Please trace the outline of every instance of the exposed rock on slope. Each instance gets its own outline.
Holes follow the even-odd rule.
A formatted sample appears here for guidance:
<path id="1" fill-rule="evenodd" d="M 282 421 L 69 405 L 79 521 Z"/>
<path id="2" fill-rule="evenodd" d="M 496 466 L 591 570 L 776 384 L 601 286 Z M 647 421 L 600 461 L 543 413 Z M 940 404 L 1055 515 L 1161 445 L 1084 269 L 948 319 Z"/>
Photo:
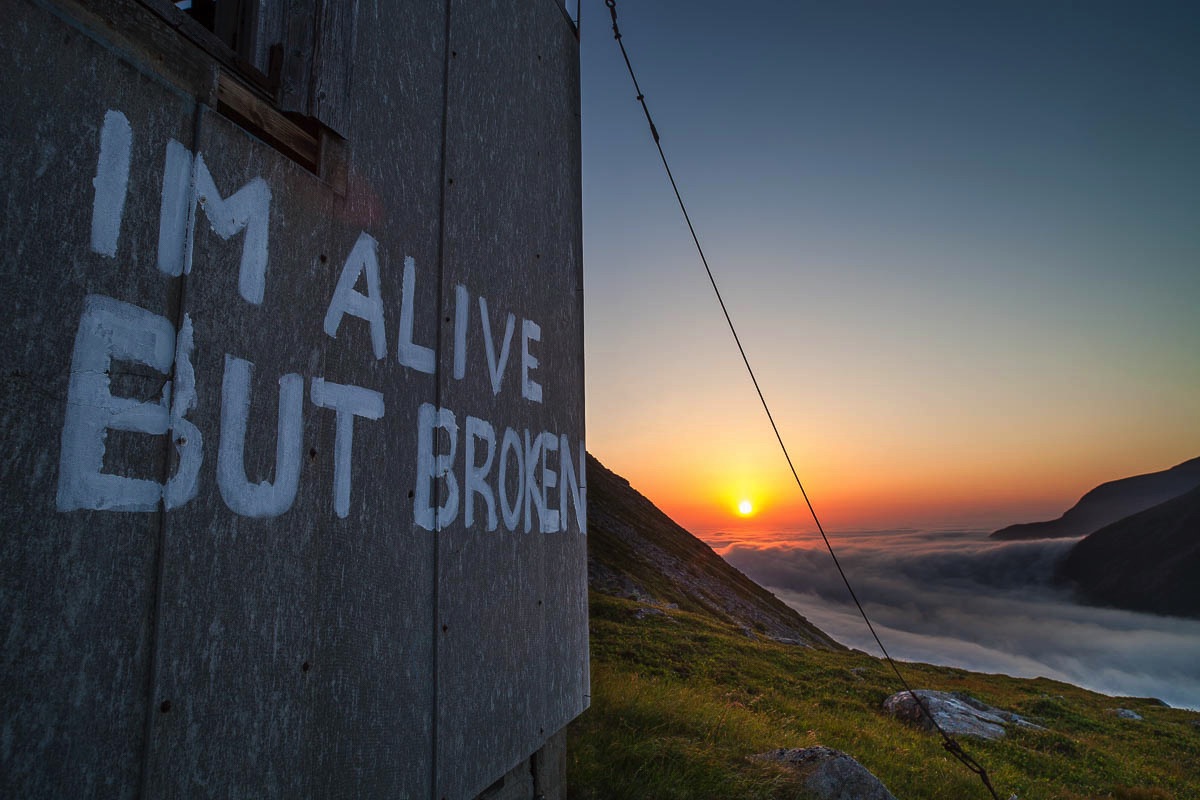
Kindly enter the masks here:
<path id="1" fill-rule="evenodd" d="M 931 732 L 935 732 L 936 728 L 913 696 L 917 696 L 941 729 L 951 736 L 972 736 L 991 740 L 1003 738 L 1006 734 L 1005 724 L 1011 724 L 1033 728 L 1040 728 L 1019 715 L 989 706 L 974 698 L 964 694 L 925 690 L 916 690 L 911 693 L 906 690 L 892 695 L 884 701 L 883 710 L 897 718 Z"/>
<path id="2" fill-rule="evenodd" d="M 589 585 L 593 590 L 616 596 L 673 603 L 683 610 L 706 613 L 767 637 L 825 648 L 843 648 L 787 605 L 722 559 L 707 545 L 674 522 L 621 478 L 587 455 Z"/>
<path id="3" fill-rule="evenodd" d="M 821 745 L 802 749 L 777 750 L 757 755 L 756 759 L 782 764 L 799 777 L 809 795 L 817 800 L 896 800 L 881 781 L 853 758 L 845 753 Z"/>
<path id="4" fill-rule="evenodd" d="M 1075 505 L 1056 520 L 1016 524 L 992 533 L 991 538 L 1013 540 L 1085 536 L 1123 518 L 1165 502 L 1200 486 L 1200 458 L 1195 458 L 1167 470 L 1106 482 L 1086 493 Z"/>
<path id="5" fill-rule="evenodd" d="M 1185 494 L 1100 529 L 1074 546 L 1059 567 L 1059 578 L 1073 584 L 1082 597 L 1089 602 L 1140 611 L 1180 616 L 1200 617 L 1200 487 Z"/>

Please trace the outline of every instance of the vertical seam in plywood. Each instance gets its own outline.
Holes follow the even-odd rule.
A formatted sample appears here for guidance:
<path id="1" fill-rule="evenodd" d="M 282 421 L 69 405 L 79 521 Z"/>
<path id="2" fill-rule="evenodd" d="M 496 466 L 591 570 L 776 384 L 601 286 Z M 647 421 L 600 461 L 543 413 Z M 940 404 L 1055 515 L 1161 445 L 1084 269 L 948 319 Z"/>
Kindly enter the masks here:
<path id="1" fill-rule="evenodd" d="M 144 728 L 142 753 L 140 763 L 139 798 L 150 798 L 151 764 L 154 747 L 156 701 L 159 685 L 160 650 L 162 638 L 168 518 L 164 495 L 158 508 L 159 521 L 152 592 L 153 602 L 151 613 Z M 186 294 L 188 275 L 185 270 L 178 278 L 178 286 L 175 330 L 180 331 L 186 306 Z M 197 101 L 193 107 L 191 152 L 198 152 L 205 106 Z M 172 433 L 169 427 L 164 439 L 164 454 L 162 486 L 166 487 L 170 481 L 171 463 Z M 178 359 L 172 361 L 170 380 L 173 395 L 176 387 Z M 185 233 L 183 247 L 186 252 L 195 230 L 189 226 Z"/>
<path id="2" fill-rule="evenodd" d="M 574 123 L 574 153 L 576 192 L 575 214 L 576 234 L 573 241 L 575 252 L 575 263 L 577 334 L 580 345 L 580 360 L 578 374 L 580 397 L 579 440 L 581 465 L 578 480 L 584 485 L 582 491 L 586 493 L 587 402 L 586 397 L 586 351 L 582 344 L 585 339 L 586 324 L 584 242 L 582 154 L 582 41 L 580 37 L 582 19 L 579 11 L 576 18 L 576 39 L 574 45 L 575 64 Z M 583 649 L 581 667 L 582 677 L 582 697 L 578 698 L 585 711 L 590 705 L 590 643 L 586 624 L 583 636 Z M 584 620 L 588 618 L 588 594 L 586 522 L 586 501 L 583 520 L 577 519 L 577 525 L 584 542 L 583 596 Z M 569 523 L 566 527 L 569 536 Z"/>
<path id="3" fill-rule="evenodd" d="M 451 50 L 451 0 L 445 0 L 445 11 L 441 159 L 440 169 L 437 304 L 436 348 L 434 389 L 435 393 L 435 407 L 440 409 L 442 397 L 442 372 L 439 368 L 442 352 L 442 329 L 441 318 L 444 300 L 443 284 L 445 273 L 446 202 L 449 87 Z M 435 497 L 433 541 L 432 588 L 433 595 L 431 629 L 433 638 L 431 652 L 432 660 L 431 759 L 431 799 L 436 800 L 440 797 L 439 741 L 440 689 L 439 673 L 441 640 L 440 631 L 440 524 L 441 490 L 435 482 Z M 438 449 L 438 436 L 433 441 L 434 454 Z M 418 474 L 417 480 L 425 479 Z"/>

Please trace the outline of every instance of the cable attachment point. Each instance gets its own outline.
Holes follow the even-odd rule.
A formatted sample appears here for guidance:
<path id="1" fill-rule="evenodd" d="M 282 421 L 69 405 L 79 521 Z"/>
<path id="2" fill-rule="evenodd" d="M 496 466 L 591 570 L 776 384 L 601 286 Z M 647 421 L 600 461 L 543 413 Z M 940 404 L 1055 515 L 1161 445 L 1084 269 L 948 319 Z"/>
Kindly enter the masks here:
<path id="1" fill-rule="evenodd" d="M 618 27 L 617 19 L 616 4 L 615 0 L 605 0 L 605 4 L 610 11 L 612 22 L 612 29 L 614 34 L 614 38 L 619 41 L 622 37 Z"/>

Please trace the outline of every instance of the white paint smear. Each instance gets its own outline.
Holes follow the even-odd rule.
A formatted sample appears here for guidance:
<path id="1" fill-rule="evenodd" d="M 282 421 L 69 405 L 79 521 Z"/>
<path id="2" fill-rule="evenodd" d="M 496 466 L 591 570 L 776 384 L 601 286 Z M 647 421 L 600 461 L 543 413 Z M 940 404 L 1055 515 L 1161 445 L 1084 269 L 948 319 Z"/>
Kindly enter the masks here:
<path id="1" fill-rule="evenodd" d="M 164 491 L 165 506 L 168 510 L 180 507 L 195 497 L 198 492 L 198 477 L 203 458 L 203 440 L 199 429 L 183 417 L 197 406 L 196 380 L 191 358 L 194 348 L 194 332 L 190 315 L 185 313 L 181 329 L 177 337 L 175 355 L 175 376 L 170 416 L 170 432 L 179 460 L 177 472 L 168 482 Z"/>
<path id="2" fill-rule="evenodd" d="M 154 511 L 163 493 L 159 482 L 102 473 L 107 431 L 118 430 L 157 435 L 167 432 L 169 422 L 167 386 L 157 404 L 111 395 L 110 369 L 114 360 L 146 365 L 164 375 L 169 372 L 175 349 L 175 329 L 168 320 L 136 306 L 100 295 L 86 296 L 73 350 L 65 420 L 61 436 L 59 481 L 56 502 L 59 511 L 82 509 L 124 511 Z"/>
<path id="3" fill-rule="evenodd" d="M 435 373 L 435 357 L 433 349 L 413 343 L 414 327 L 415 261 L 412 257 L 405 257 L 402 278 L 402 291 L 398 354 L 398 359 L 401 364 L 428 374 Z"/>
<path id="4" fill-rule="evenodd" d="M 453 413 L 449 409 L 439 408 L 424 402 L 418 410 L 418 434 L 417 485 L 415 490 L 414 513 L 415 523 L 426 530 L 441 530 L 449 526 L 457 516 L 459 496 L 457 479 L 452 470 L 456 454 L 458 427 Z M 435 454 L 436 431 L 439 427 L 449 434 L 449 452 Z M 439 507 L 433 507 L 433 485 L 438 478 L 444 480 L 445 502 Z"/>
<path id="5" fill-rule="evenodd" d="M 495 351 L 487 303 L 484 296 L 478 298 L 487 363 L 494 395 L 498 395 L 501 389 L 504 371 L 509 355 L 515 324 L 515 317 L 511 312 L 506 316 L 505 331 L 498 356 Z"/>
<path id="6" fill-rule="evenodd" d="M 497 481 L 502 515 L 506 528 L 509 532 L 516 530 L 520 522 L 525 495 L 525 471 L 524 454 L 519 436 L 512 428 L 506 428 L 501 442 Z M 516 485 L 518 489 L 514 502 L 510 504 L 507 489 L 508 461 L 510 452 L 515 455 L 517 474 Z"/>
<path id="7" fill-rule="evenodd" d="M 336 423 L 334 462 L 334 507 L 337 517 L 345 519 L 349 514 L 351 491 L 353 436 L 354 417 L 377 420 L 384 416 L 384 399 L 380 392 L 353 385 L 346 385 L 328 382 L 320 378 L 314 378 L 311 384 L 311 400 L 319 407 L 336 411 Z"/>
<path id="8" fill-rule="evenodd" d="M 91 247 L 94 252 L 110 257 L 115 257 L 117 250 L 128 186 L 131 157 L 132 133 L 130 123 L 123 113 L 110 109 L 105 115 L 101 134 L 96 176 L 93 180 L 94 194 L 91 234 Z"/>
<path id="9" fill-rule="evenodd" d="M 539 519 L 539 525 L 545 517 L 545 498 L 538 485 L 538 475 L 537 464 L 542 454 L 542 434 L 537 434 L 531 438 L 529 430 L 524 430 L 524 532 L 529 533 L 532 528 L 532 511 L 536 508 Z"/>
<path id="10" fill-rule="evenodd" d="M 549 500 L 549 491 L 557 486 L 558 476 L 556 472 L 550 469 L 550 453 L 558 449 L 559 441 L 557 437 L 548 432 L 544 432 L 539 437 L 543 450 L 541 500 L 539 511 L 540 529 L 543 533 L 558 532 L 560 511 L 551 507 Z"/>
<path id="11" fill-rule="evenodd" d="M 269 250 L 269 226 L 271 190 L 262 177 L 255 177 L 226 199 L 220 193 L 201 154 L 194 155 L 178 141 L 170 140 L 167 146 L 160 211 L 160 221 L 157 264 L 160 271 L 172 277 L 191 272 L 194 246 L 196 206 L 203 210 L 212 230 L 225 241 L 244 231 L 243 247 L 239 268 L 239 294 L 248 302 L 257 305 L 263 303 Z"/>
<path id="12" fill-rule="evenodd" d="M 222 391 L 221 421 L 217 471 L 218 486 L 224 502 L 235 513 L 251 517 L 273 517 L 285 513 L 293 504 L 299 483 L 302 429 L 303 379 L 296 373 L 285 374 L 279 380 L 275 482 L 252 483 L 247 479 L 244 463 L 245 438 L 250 408 L 250 385 L 253 363 L 226 354 Z"/>
<path id="13" fill-rule="evenodd" d="M 560 530 L 564 532 L 568 529 L 567 499 L 569 495 L 575 510 L 575 516 L 581 534 L 586 535 L 586 496 L 585 445 L 583 441 L 578 442 L 578 472 L 576 472 L 572 459 L 568 437 L 564 433 L 560 438 L 560 465 L 561 477 L 559 497 L 560 521 Z"/>
<path id="14" fill-rule="evenodd" d="M 346 261 L 324 319 L 323 328 L 325 333 L 335 339 L 343 317 L 347 314 L 365 321 L 369 324 L 374 356 L 377 360 L 385 357 L 387 352 L 384 312 L 380 283 L 377 240 L 362 231 Z M 359 276 L 365 274 L 367 294 L 363 295 L 355 289 Z"/>
<path id="15" fill-rule="evenodd" d="M 164 274 L 175 277 L 184 273 L 185 242 L 188 238 L 190 212 L 194 209 L 193 161 L 191 152 L 179 142 L 172 139 L 167 142 L 160 202 L 160 214 L 157 259 L 157 267 Z"/>
<path id="16" fill-rule="evenodd" d="M 469 415 L 466 420 L 465 453 L 464 508 L 464 526 L 469 529 L 474 525 L 474 498 L 477 494 L 485 502 L 487 519 L 486 530 L 495 531 L 498 526 L 494 494 L 486 480 L 495 459 L 496 439 L 494 428 L 488 421 Z M 479 440 L 486 444 L 485 456 L 483 464 L 476 464 L 476 444 Z"/>
<path id="17" fill-rule="evenodd" d="M 455 287 L 456 294 L 455 313 L 453 366 L 453 377 L 458 380 L 464 379 L 465 374 L 467 347 L 467 331 L 469 312 L 469 293 L 465 286 L 460 284 Z"/>
<path id="18" fill-rule="evenodd" d="M 522 397 L 540 403 L 542 399 L 542 388 L 540 384 L 530 378 L 529 373 L 538 367 L 540 361 L 529 351 L 529 342 L 534 341 L 540 341 L 540 326 L 531 320 L 522 319 Z"/>

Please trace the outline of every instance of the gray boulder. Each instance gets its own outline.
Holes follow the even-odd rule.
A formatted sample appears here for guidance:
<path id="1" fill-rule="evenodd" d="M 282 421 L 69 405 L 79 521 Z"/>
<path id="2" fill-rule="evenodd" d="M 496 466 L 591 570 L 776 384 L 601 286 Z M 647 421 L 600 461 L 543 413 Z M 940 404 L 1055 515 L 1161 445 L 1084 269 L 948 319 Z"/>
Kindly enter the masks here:
<path id="1" fill-rule="evenodd" d="M 966 694 L 941 692 L 926 690 L 917 690 L 912 693 L 905 691 L 894 694 L 883 703 L 884 710 L 901 720 L 917 726 L 930 732 L 935 732 L 936 728 L 911 695 L 917 695 L 938 725 L 950 736 L 973 736 L 985 739 L 1000 739 L 1006 735 L 1005 724 L 1014 724 L 1032 728 L 1040 727 L 1014 713 L 991 707 Z"/>
<path id="2" fill-rule="evenodd" d="M 896 800 L 881 781 L 853 758 L 845 753 L 822 746 L 799 749 L 780 749 L 760 754 L 753 758 L 781 764 L 796 773 L 805 789 L 819 800 Z"/>

